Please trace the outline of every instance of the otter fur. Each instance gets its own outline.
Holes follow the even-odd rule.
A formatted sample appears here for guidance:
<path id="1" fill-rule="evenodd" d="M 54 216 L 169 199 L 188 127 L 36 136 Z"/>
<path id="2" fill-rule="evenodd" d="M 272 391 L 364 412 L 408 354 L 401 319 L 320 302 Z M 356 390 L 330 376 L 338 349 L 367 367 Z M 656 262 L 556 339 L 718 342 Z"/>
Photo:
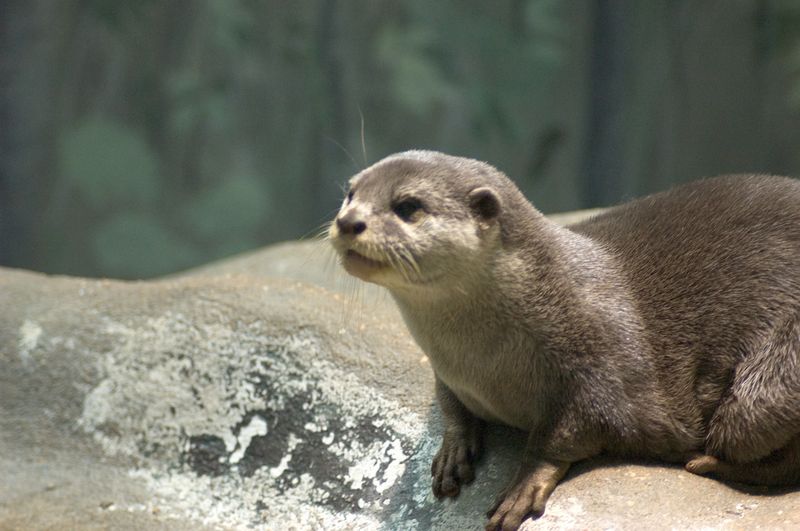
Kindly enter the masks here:
<path id="1" fill-rule="evenodd" d="M 517 529 L 528 515 L 542 515 L 549 495 L 572 463 L 603 453 L 684 463 L 688 471 L 734 481 L 767 485 L 800 484 L 800 182 L 784 177 L 757 175 L 726 176 L 698 181 L 612 208 L 591 219 L 568 227 L 558 226 L 535 209 L 506 175 L 485 163 L 428 151 L 410 151 L 386 158 L 351 178 L 349 192 L 328 233 L 345 269 L 354 276 L 388 288 L 413 336 L 430 360 L 445 424 L 442 445 L 432 464 L 432 490 L 437 497 L 458 496 L 461 486 L 472 481 L 487 421 L 508 424 L 530 433 L 519 471 L 491 509 L 487 529 Z"/>

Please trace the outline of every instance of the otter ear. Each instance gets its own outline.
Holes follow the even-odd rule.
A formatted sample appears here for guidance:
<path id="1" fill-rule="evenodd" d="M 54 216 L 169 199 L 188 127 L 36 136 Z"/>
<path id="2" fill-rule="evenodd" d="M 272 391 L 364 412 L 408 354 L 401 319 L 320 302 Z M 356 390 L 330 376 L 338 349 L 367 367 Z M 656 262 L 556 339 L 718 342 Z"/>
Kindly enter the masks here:
<path id="1" fill-rule="evenodd" d="M 480 187 L 471 191 L 468 196 L 468 201 L 471 211 L 478 217 L 484 220 L 491 220 L 497 217 L 501 211 L 501 203 L 499 198 L 492 188 L 484 187 Z"/>

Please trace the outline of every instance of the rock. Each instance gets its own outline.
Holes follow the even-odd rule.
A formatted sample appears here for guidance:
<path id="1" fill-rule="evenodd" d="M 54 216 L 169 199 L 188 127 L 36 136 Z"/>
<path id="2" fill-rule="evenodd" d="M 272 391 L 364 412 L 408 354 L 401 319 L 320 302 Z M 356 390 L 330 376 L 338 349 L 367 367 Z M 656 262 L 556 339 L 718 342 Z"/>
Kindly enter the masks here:
<path id="1" fill-rule="evenodd" d="M 484 513 L 512 474 L 525 437 L 512 429 L 493 427 L 477 479 L 456 501 L 436 502 L 429 493 L 429 466 L 441 433 L 428 360 L 409 338 L 390 299 L 379 291 L 344 280 L 320 242 L 286 243 L 169 278 L 147 282 L 124 282 L 47 276 L 0 268 L 0 484 L 0 529 L 311 529 L 482 529 Z M 531 528 L 661 528 L 790 527 L 800 524 L 800 495 L 795 492 L 744 490 L 688 474 L 677 466 L 597 460 L 576 466 L 555 492 L 543 519 L 525 524 Z"/>

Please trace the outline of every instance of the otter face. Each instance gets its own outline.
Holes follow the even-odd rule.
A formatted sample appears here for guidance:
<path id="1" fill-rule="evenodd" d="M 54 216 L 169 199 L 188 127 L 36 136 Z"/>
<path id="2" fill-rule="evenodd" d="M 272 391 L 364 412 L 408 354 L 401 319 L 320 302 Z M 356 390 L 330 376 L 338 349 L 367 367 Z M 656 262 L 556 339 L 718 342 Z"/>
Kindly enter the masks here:
<path id="1" fill-rule="evenodd" d="M 381 285 L 394 291 L 421 287 L 432 288 L 441 280 L 464 285 L 484 267 L 486 250 L 499 240 L 498 218 L 501 210 L 500 198 L 492 189 L 463 178 L 458 164 L 447 163 L 467 160 L 421 152 L 410 152 L 416 156 L 405 154 L 392 156 L 361 172 L 350 180 L 350 187 L 341 207 L 329 230 L 330 239 L 348 273 L 363 280 Z"/>

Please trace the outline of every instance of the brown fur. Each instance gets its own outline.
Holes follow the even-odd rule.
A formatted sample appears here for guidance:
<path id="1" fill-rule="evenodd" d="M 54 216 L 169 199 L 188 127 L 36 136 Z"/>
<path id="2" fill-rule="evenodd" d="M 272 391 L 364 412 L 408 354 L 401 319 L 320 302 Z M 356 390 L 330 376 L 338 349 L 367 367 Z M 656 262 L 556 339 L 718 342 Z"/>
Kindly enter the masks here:
<path id="1" fill-rule="evenodd" d="M 355 273 L 390 289 L 412 333 L 432 362 L 445 423 L 444 443 L 432 466 L 434 494 L 453 497 L 472 477 L 485 420 L 502 422 L 529 431 L 528 446 L 520 472 L 492 511 L 488 528 L 516 529 L 528 513 L 541 513 L 552 489 L 571 463 L 603 452 L 685 462 L 689 471 L 715 474 L 725 479 L 763 484 L 800 483 L 800 183 L 788 178 L 755 175 L 722 177 L 700 181 L 616 207 L 592 219 L 563 229 L 542 216 L 502 173 L 483 163 L 430 152 L 408 152 L 385 159 L 352 179 L 351 196 L 337 218 L 363 224 L 363 230 L 352 231 L 352 224 L 334 224 L 330 238 L 344 257 L 349 249 L 389 265 L 385 271 Z M 401 220 L 392 209 L 404 196 L 422 202 L 415 219 Z"/>

